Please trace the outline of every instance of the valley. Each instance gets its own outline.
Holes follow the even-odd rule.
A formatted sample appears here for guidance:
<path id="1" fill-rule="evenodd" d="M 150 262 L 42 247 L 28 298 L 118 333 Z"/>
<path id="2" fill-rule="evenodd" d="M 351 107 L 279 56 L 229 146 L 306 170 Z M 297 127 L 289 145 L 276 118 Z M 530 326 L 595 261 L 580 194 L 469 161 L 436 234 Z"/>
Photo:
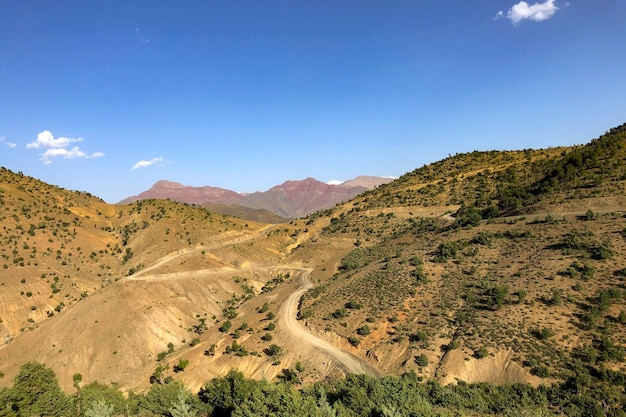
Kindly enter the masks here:
<path id="1" fill-rule="evenodd" d="M 64 391 L 71 392 L 78 372 L 85 381 L 109 384 L 124 392 L 144 393 L 179 381 L 195 393 L 211 380 L 232 377 L 233 370 L 255 380 L 290 380 L 303 389 L 315 383 L 336 384 L 349 374 L 371 379 L 394 375 L 442 384 L 525 384 L 533 387 L 574 383 L 577 391 L 589 393 L 593 384 L 613 393 L 626 371 L 626 134 L 625 124 L 584 145 L 570 148 L 460 154 L 414 171 L 335 206 L 284 223 L 270 224 L 213 213 L 205 208 L 164 199 L 150 199 L 112 206 L 91 195 L 64 190 L 3 169 L 0 193 L 2 275 L 0 279 L 0 328 L 4 345 L 0 347 L 0 386 L 9 386 L 25 362 L 36 361 L 52 367 Z"/>

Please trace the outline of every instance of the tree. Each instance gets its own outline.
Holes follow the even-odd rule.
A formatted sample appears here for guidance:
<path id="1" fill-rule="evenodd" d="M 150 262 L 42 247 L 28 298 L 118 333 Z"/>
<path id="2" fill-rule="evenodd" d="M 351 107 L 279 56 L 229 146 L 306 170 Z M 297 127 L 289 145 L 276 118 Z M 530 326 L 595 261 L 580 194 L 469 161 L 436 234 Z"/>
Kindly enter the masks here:
<path id="1" fill-rule="evenodd" d="M 85 417 L 110 417 L 113 412 L 113 406 L 108 404 L 106 401 L 101 399 L 102 400 L 93 401 L 89 408 L 85 412 Z"/>
<path id="2" fill-rule="evenodd" d="M 192 394 L 184 387 L 182 383 L 178 381 L 176 381 L 163 385 L 153 384 L 141 404 L 141 408 L 142 408 L 156 415 L 167 416 L 173 416 L 171 410 L 180 406 L 180 400 L 181 396 L 186 399 L 186 402 L 194 408 L 196 404 L 190 404 L 192 400 Z"/>
<path id="3" fill-rule="evenodd" d="M 230 416 L 235 407 L 235 404 L 240 404 L 251 396 L 256 389 L 257 383 L 246 379 L 241 372 L 232 369 L 225 377 L 212 379 L 206 383 L 204 387 L 199 391 L 198 396 L 199 400 L 203 403 L 213 407 L 213 411 L 211 415 L 217 417 Z"/>
<path id="4" fill-rule="evenodd" d="M 42 364 L 35 362 L 27 362 L 20 369 L 14 380 L 14 384 L 12 390 L 12 396 L 14 400 L 14 406 L 20 415 L 44 415 L 54 417 L 66 416 L 70 414 L 70 401 L 60 388 L 54 371 Z"/>
<path id="5" fill-rule="evenodd" d="M 114 414 L 123 414 L 126 410 L 126 400 L 121 392 L 117 388 L 94 381 L 82 387 L 78 401 L 79 408 L 82 410 L 88 410 L 91 406 L 95 411 L 104 409 L 100 406 L 104 403 L 112 410 L 109 415 Z M 97 410 L 92 405 L 98 403 Z"/>
<path id="6" fill-rule="evenodd" d="M 169 410 L 172 417 L 193 417 L 197 415 L 197 414 L 189 403 L 190 396 L 186 395 L 181 391 L 178 396 L 178 400 L 176 404 Z"/>

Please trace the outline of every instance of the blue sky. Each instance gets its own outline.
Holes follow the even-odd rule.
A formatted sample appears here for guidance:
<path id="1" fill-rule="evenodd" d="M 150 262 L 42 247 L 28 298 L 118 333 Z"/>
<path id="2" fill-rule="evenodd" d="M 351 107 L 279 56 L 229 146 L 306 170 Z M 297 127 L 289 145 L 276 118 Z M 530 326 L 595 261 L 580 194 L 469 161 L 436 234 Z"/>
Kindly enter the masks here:
<path id="1" fill-rule="evenodd" d="M 265 190 L 288 179 L 346 180 L 361 175 L 397 176 L 452 154 L 476 150 L 537 148 L 585 143 L 626 120 L 626 0 L 543 0 L 526 2 L 514 0 L 280 1 L 102 1 L 0 0 L 0 165 L 62 187 L 90 192 L 112 203 L 143 191 L 161 178 L 196 186 L 213 185 L 244 192 Z"/>

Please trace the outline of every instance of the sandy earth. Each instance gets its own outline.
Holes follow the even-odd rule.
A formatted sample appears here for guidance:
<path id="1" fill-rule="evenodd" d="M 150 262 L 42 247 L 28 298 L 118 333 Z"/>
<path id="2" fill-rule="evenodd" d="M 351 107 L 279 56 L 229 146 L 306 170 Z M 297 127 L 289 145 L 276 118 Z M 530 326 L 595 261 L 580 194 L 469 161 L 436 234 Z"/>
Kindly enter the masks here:
<path id="1" fill-rule="evenodd" d="M 317 337 L 308 331 L 297 321 L 298 304 L 304 293 L 313 287 L 309 279 L 312 269 L 286 265 L 277 265 L 261 267 L 219 268 L 164 274 L 149 274 L 147 273 L 190 253 L 202 250 L 207 250 L 237 244 L 263 236 L 269 232 L 273 226 L 267 226 L 256 233 L 211 245 L 198 247 L 169 254 L 158 260 L 150 266 L 131 276 L 123 279 L 127 281 L 158 281 L 205 277 L 220 275 L 231 272 L 240 272 L 256 270 L 287 270 L 300 272 L 299 287 L 287 297 L 281 305 L 278 314 L 280 327 L 289 333 L 290 338 L 298 341 L 292 346 L 298 346 L 298 352 L 311 348 L 327 357 L 327 359 L 342 368 L 345 372 L 359 374 L 366 374 L 374 376 L 382 376 L 381 372 L 374 368 L 366 361 L 350 353 L 337 348 L 327 341 Z"/>

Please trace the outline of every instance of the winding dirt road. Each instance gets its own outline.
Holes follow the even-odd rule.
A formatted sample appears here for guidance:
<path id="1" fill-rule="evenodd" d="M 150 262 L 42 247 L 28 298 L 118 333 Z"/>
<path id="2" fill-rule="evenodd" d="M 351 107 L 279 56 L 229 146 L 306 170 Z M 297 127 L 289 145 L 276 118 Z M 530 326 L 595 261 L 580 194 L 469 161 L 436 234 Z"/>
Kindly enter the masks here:
<path id="1" fill-rule="evenodd" d="M 300 286 L 297 291 L 290 294 L 282 305 L 279 314 L 279 322 L 283 324 L 285 329 L 291 333 L 293 337 L 310 345 L 316 349 L 323 352 L 344 369 L 347 373 L 362 374 L 367 374 L 373 376 L 381 376 L 382 374 L 361 358 L 339 349 L 328 342 L 309 333 L 306 329 L 298 323 L 297 316 L 298 305 L 301 298 L 307 290 L 313 287 L 309 279 L 312 269 L 308 268 L 301 268 Z"/>
<path id="2" fill-rule="evenodd" d="M 289 295 L 281 305 L 278 314 L 280 324 L 296 339 L 323 353 L 347 372 L 357 374 L 367 374 L 373 376 L 382 376 L 381 372 L 374 368 L 361 358 L 335 347 L 330 343 L 309 333 L 304 326 L 301 326 L 297 319 L 299 301 L 306 291 L 313 287 L 309 279 L 312 269 L 285 265 L 280 265 L 260 267 L 206 269 L 186 272 L 161 274 L 147 274 L 148 272 L 168 263 L 177 258 L 201 250 L 208 250 L 241 243 L 266 235 L 274 225 L 263 228 L 255 233 L 227 241 L 217 243 L 213 245 L 205 245 L 194 248 L 184 249 L 167 255 L 161 258 L 148 267 L 130 276 L 126 277 L 121 281 L 147 281 L 152 280 L 157 281 L 170 280 L 217 275 L 221 275 L 235 271 L 264 270 L 287 270 L 300 272 L 299 285 L 298 289 Z"/>

